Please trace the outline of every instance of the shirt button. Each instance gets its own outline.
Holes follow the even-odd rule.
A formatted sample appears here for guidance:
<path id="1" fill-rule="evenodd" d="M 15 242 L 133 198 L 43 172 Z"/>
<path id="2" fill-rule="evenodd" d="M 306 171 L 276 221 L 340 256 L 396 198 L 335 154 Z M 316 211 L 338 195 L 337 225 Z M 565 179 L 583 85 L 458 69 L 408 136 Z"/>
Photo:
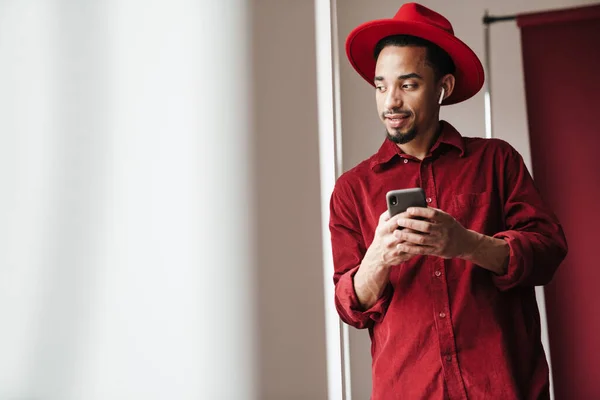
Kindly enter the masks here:
<path id="1" fill-rule="evenodd" d="M 430 198 L 428 198 L 426 199 L 427 203 L 431 203 L 432 201 L 432 199 Z"/>
<path id="2" fill-rule="evenodd" d="M 404 162 L 405 164 L 408 163 L 408 159 L 404 159 Z"/>
<path id="3" fill-rule="evenodd" d="M 445 318 L 446 316 L 447 315 L 443 312 L 439 313 L 439 315 L 440 318 Z"/>
<path id="4" fill-rule="evenodd" d="M 435 271 L 435 273 L 434 273 L 436 277 L 440 277 L 442 275 L 441 271 L 437 270 L 439 271 Z"/>
<path id="5" fill-rule="evenodd" d="M 448 360 L 448 362 L 452 361 L 452 357 L 451 355 L 447 355 L 445 358 L 447 362 Z"/>

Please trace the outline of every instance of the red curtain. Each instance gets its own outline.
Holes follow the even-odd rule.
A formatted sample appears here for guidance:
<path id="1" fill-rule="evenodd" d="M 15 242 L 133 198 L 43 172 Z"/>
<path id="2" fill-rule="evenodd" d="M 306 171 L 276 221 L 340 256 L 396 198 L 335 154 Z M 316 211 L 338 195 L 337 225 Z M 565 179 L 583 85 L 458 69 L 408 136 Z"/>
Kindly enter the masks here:
<path id="1" fill-rule="evenodd" d="M 600 399 L 600 147 L 600 9 L 600 5 L 566 10 L 523 15 L 517 18 L 521 33 L 527 108 L 534 179 L 543 196 L 558 216 L 564 228 L 569 246 L 569 254 L 557 273 L 552 283 L 545 288 L 551 354 L 556 400 L 571 399 Z"/>

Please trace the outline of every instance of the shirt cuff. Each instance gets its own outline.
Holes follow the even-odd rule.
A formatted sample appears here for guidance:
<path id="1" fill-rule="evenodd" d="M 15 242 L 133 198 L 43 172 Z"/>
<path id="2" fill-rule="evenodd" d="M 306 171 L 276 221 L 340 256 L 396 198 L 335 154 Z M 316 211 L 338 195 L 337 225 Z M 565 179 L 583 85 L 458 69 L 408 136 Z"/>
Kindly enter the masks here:
<path id="1" fill-rule="evenodd" d="M 492 237 L 504 240 L 509 246 L 509 260 L 506 273 L 502 275 L 494 275 L 493 279 L 496 286 L 503 291 L 516 287 L 526 281 L 531 272 L 532 267 L 531 252 L 529 241 L 522 237 L 521 233 L 514 231 L 499 232 Z"/>
<path id="2" fill-rule="evenodd" d="M 354 277 L 359 268 L 359 265 L 341 276 L 336 286 L 336 302 L 341 319 L 348 324 L 360 329 L 368 327 L 375 322 L 381 322 L 383 319 L 391 298 L 393 291 L 391 284 L 387 285 L 384 291 L 376 303 L 367 310 L 363 310 L 357 297 L 354 287 Z"/>

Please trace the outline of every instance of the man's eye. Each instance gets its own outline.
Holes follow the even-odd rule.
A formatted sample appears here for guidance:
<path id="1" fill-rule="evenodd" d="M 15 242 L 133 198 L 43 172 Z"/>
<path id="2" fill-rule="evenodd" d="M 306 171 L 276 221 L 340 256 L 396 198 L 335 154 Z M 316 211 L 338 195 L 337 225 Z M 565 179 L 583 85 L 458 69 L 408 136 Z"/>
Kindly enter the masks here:
<path id="1" fill-rule="evenodd" d="M 376 90 L 380 92 L 384 91 L 385 88 L 382 86 L 376 86 Z"/>
<path id="2" fill-rule="evenodd" d="M 402 87 L 406 89 L 415 89 L 419 86 L 416 84 L 404 84 Z"/>

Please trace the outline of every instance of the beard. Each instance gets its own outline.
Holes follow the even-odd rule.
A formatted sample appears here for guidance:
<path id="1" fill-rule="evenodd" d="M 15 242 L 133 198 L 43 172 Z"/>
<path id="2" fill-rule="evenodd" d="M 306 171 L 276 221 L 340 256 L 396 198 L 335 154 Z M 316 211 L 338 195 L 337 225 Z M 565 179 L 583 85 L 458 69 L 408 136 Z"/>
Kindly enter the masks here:
<path id="1" fill-rule="evenodd" d="M 392 129 L 393 133 L 386 129 L 387 139 L 397 144 L 404 144 L 408 143 L 414 139 L 418 134 L 418 129 L 414 126 L 407 131 L 403 133 L 398 129 Z"/>
<path id="2" fill-rule="evenodd" d="M 405 144 L 411 141 L 417 136 L 418 132 L 415 121 L 413 119 L 412 124 L 404 133 L 401 128 L 390 128 L 386 130 L 387 139 L 397 144 Z M 403 110 L 399 108 L 394 108 L 385 111 L 381 115 L 382 119 L 385 121 L 387 117 L 393 114 L 401 115 L 407 118 L 414 118 L 414 114 L 409 110 Z"/>

